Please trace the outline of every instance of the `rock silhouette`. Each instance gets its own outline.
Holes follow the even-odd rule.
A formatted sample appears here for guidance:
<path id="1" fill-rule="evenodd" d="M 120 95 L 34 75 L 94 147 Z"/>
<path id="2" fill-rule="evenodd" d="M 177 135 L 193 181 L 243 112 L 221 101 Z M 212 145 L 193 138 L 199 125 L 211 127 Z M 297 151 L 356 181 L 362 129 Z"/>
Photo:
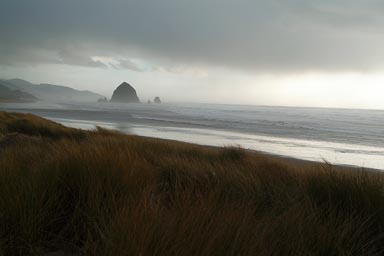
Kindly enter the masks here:
<path id="1" fill-rule="evenodd" d="M 97 103 L 98 102 L 108 102 L 108 99 L 106 97 L 98 99 Z"/>
<path id="2" fill-rule="evenodd" d="M 159 97 L 155 97 L 154 99 L 154 103 L 159 104 L 161 104 L 161 101 Z"/>
<path id="3" fill-rule="evenodd" d="M 129 103 L 140 103 L 140 101 L 138 97 L 135 89 L 129 84 L 125 82 L 124 82 L 117 87 L 113 93 L 112 97 L 110 101 L 112 102 Z"/>

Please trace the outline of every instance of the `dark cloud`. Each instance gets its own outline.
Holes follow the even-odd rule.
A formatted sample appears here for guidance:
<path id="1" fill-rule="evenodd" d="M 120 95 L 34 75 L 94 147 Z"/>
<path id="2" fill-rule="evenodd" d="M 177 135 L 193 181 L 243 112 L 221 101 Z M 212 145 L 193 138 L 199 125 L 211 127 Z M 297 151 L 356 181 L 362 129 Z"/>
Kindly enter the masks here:
<path id="1" fill-rule="evenodd" d="M 133 0 L 129 1 L 117 0 L 0 0 L 0 65 L 52 63 L 97 67 L 106 67 L 105 63 L 95 60 L 92 56 L 106 56 L 114 58 L 119 62 L 118 67 L 139 71 L 145 70 L 129 59 L 138 58 L 166 65 L 217 65 L 258 71 L 277 72 L 296 72 L 312 70 L 330 71 L 369 70 L 383 68 L 384 52 L 383 46 L 384 2 L 377 0 L 247 0 L 161 0 Z"/>

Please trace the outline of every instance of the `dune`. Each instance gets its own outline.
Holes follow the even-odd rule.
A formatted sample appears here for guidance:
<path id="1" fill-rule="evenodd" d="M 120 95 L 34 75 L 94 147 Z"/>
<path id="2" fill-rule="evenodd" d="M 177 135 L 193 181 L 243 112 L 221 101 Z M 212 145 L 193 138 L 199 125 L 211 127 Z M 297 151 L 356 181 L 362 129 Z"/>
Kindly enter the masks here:
<path id="1" fill-rule="evenodd" d="M 172 141 L 134 136 L 100 128 L 90 131 L 69 128 L 34 115 L 0 112 L 0 255 L 46 255 L 53 253 L 92 255 L 381 255 L 384 249 L 384 173 L 352 168 L 335 166 L 325 163 L 300 162 L 232 147 L 210 147 Z"/>

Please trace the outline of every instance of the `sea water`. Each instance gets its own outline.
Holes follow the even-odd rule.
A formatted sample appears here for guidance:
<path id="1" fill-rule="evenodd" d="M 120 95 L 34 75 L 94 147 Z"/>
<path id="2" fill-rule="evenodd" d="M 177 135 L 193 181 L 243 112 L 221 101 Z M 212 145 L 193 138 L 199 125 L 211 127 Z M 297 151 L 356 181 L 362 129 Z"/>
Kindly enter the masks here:
<path id="1" fill-rule="evenodd" d="M 0 110 L 24 112 L 30 112 L 61 123 L 68 126 L 86 129 L 93 129 L 97 126 L 116 129 L 129 134 L 183 141 L 205 145 L 224 146 L 239 146 L 248 149 L 301 159 L 315 161 L 327 161 L 334 164 L 350 165 L 384 170 L 384 111 L 380 110 L 309 108 L 255 106 L 233 105 L 203 104 L 117 104 L 113 103 L 65 104 L 31 103 L 33 104 L 0 104 Z"/>

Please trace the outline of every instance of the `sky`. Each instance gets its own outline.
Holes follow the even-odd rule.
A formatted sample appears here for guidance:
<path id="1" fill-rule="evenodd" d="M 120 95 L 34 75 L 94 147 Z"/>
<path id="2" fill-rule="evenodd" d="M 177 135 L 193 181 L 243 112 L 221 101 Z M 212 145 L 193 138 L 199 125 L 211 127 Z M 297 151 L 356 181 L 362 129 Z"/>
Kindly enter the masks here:
<path id="1" fill-rule="evenodd" d="M 110 97 L 116 86 L 125 81 L 134 86 L 143 102 L 158 95 L 166 102 L 195 102 L 240 104 L 384 109 L 384 0 L 176 0 L 0 0 L 0 78 L 21 78 L 36 83 L 47 83 L 65 85 L 84 90 L 90 90 Z"/>

